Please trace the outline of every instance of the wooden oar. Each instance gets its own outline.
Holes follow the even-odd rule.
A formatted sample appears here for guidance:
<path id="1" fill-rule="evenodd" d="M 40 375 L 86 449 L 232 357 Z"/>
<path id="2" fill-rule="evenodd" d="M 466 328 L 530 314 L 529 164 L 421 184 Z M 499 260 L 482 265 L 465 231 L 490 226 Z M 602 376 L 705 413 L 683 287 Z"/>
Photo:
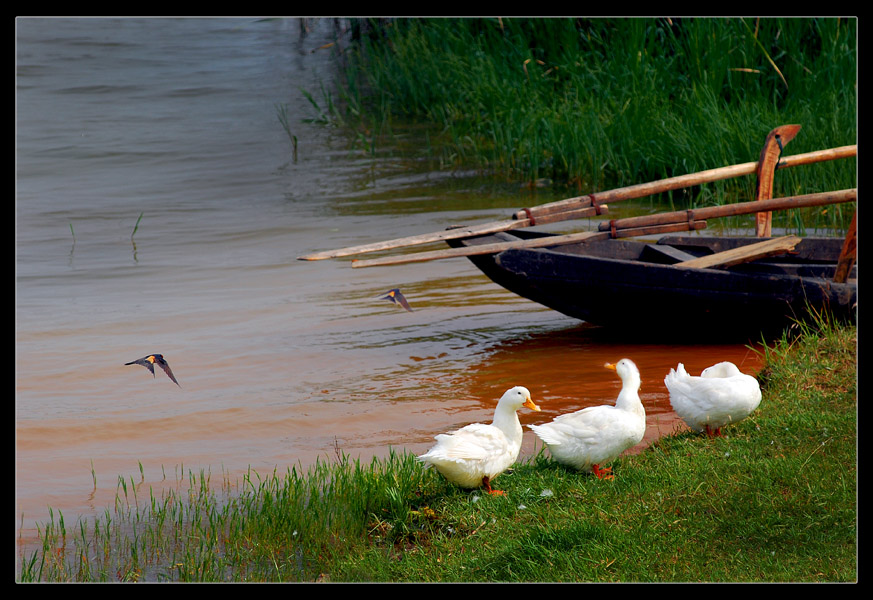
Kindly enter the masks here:
<path id="1" fill-rule="evenodd" d="M 784 125 L 774 129 L 768 134 L 761 152 L 756 173 L 757 178 L 755 200 L 771 199 L 775 179 L 775 171 L 784 148 L 797 134 L 802 127 L 799 125 Z M 756 237 L 771 237 L 772 212 L 757 212 L 756 219 Z"/>
<path id="2" fill-rule="evenodd" d="M 464 247 L 363 260 L 352 260 L 352 266 L 356 268 L 393 265 L 496 253 L 511 249 L 549 247 L 607 238 L 632 237 L 706 228 L 706 219 L 757 213 L 762 210 L 780 210 L 849 202 L 857 200 L 857 189 L 790 197 L 755 201 L 635 217 L 601 222 L 597 231 L 543 237 L 534 239 L 475 245 Z"/>
<path id="3" fill-rule="evenodd" d="M 516 212 L 514 217 L 518 219 L 526 217 L 529 213 L 534 218 L 569 209 L 578 205 L 591 206 L 638 198 L 715 181 L 757 173 L 759 163 L 757 161 L 713 169 L 615 189 L 593 193 L 588 195 L 557 201 Z M 777 169 L 857 156 L 857 145 L 846 146 L 783 157 L 776 166 Z"/>
<path id="4" fill-rule="evenodd" d="M 596 215 L 606 211 L 607 203 L 643 197 L 663 192 L 744 175 L 755 174 L 758 162 L 748 162 L 665 179 L 654 182 L 639 184 L 562 200 L 522 210 L 515 213 L 512 220 L 497 221 L 478 225 L 457 227 L 439 232 L 430 233 L 332 250 L 318 252 L 298 257 L 299 260 L 311 261 L 386 250 L 504 231 Z M 855 156 L 857 152 L 857 146 L 853 145 L 783 157 L 776 168 L 783 168 Z"/>
<path id="5" fill-rule="evenodd" d="M 849 202 L 857 200 L 857 190 L 853 188 L 834 192 L 824 192 L 798 196 L 761 200 L 663 213 L 626 218 L 618 220 L 601 222 L 597 228 L 601 231 L 613 231 L 625 228 L 633 228 L 647 226 L 653 226 L 690 220 L 701 220 L 755 213 L 762 211 L 783 210 Z"/>
<path id="6" fill-rule="evenodd" d="M 532 225 L 531 220 L 525 219 L 519 219 L 510 221 L 499 221 L 470 226 L 457 226 L 440 232 L 423 234 L 390 240 L 320 252 L 298 257 L 299 260 L 318 260 L 379 251 L 411 246 L 434 242 L 464 238 L 527 227 Z M 567 220 L 593 216 L 609 211 L 607 206 L 601 206 L 600 211 L 590 206 L 583 207 L 543 216 L 535 221 L 536 224 L 547 224 Z"/>
<path id="7" fill-rule="evenodd" d="M 525 249 L 557 246 L 606 239 L 613 235 L 609 232 L 590 231 L 523 240 L 485 244 L 425 252 L 421 252 L 404 255 L 352 261 L 352 268 L 395 265 L 451 258 L 493 254 L 513 249 Z M 622 230 L 616 237 L 629 237 L 701 229 L 706 227 L 705 221 L 693 221 Z"/>
<path id="8" fill-rule="evenodd" d="M 853 266 L 856 259 L 857 241 L 857 229 L 856 225 L 857 219 L 857 211 L 855 211 L 841 251 L 834 277 L 835 283 L 846 283 Z"/>

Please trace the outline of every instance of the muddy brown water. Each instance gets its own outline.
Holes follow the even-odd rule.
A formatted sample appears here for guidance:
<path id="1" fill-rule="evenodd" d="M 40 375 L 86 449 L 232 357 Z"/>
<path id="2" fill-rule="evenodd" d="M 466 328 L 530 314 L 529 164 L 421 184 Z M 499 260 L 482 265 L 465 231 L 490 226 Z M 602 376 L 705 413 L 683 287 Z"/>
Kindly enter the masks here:
<path id="1" fill-rule="evenodd" d="M 436 434 L 475 421 L 490 421 L 496 399 L 511 385 L 527 385 L 543 412 L 521 412 L 522 424 L 544 422 L 561 413 L 615 400 L 621 383 L 601 365 L 628 356 L 640 366 L 648 426 L 645 443 L 682 427 L 670 409 L 662 377 L 680 360 L 694 373 L 719 360 L 734 360 L 746 373 L 759 370 L 758 356 L 743 344 L 632 343 L 609 339 L 586 325 L 515 296 L 492 283 L 464 259 L 376 269 L 352 269 L 347 260 L 306 263 L 295 259 L 305 253 L 503 218 L 522 206 L 554 200 L 548 193 L 496 186 L 471 175 L 443 171 L 416 156 L 355 152 L 335 130 L 301 122 L 311 111 L 299 88 L 315 91 L 331 78 L 329 54 L 315 49 L 334 38 L 330 21 L 311 21 L 304 36 L 297 20 L 213 19 L 22 19 L 17 22 L 16 372 L 15 424 L 16 538 L 23 548 L 34 545 L 37 523 L 48 521 L 50 507 L 69 523 L 101 515 L 115 497 L 119 476 L 160 489 L 201 470 L 233 479 L 250 469 L 265 473 L 332 457 L 338 449 L 354 457 L 384 456 L 390 448 L 421 453 Z M 152 352 L 163 353 L 182 386 L 177 388 L 159 369 L 154 378 L 142 367 L 123 364 Z M 278 104 L 286 104 L 298 143 L 297 156 L 277 117 Z M 415 310 L 403 311 L 378 296 L 400 286 Z M 537 451 L 531 432 L 525 432 L 524 456 Z"/>

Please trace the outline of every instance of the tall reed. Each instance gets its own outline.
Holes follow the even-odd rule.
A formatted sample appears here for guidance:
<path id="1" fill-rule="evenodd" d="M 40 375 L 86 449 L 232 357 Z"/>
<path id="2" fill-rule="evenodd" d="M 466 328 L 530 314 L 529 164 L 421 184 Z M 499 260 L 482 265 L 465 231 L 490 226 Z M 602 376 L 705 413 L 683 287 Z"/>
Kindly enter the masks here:
<path id="1" fill-rule="evenodd" d="M 62 513 L 50 510 L 48 523 L 38 526 L 42 547 L 20 557 L 20 581 L 296 581 L 316 579 L 327 557 L 343 554 L 343 549 L 359 546 L 363 540 L 374 537 L 391 544 L 395 540 L 414 539 L 427 523 L 416 508 L 444 484 L 433 473 L 424 471 L 411 455 L 390 453 L 386 459 L 363 464 L 339 453 L 335 462 L 321 460 L 305 471 L 292 466 L 284 473 L 261 474 L 250 470 L 237 485 L 225 475 L 218 490 L 211 483 L 211 473 L 189 471 L 187 481 L 180 477 L 175 488 L 164 488 L 159 498 L 150 487 L 146 498 L 132 478 L 119 477 L 114 507 L 90 521 L 78 520 L 74 531 L 67 530 Z"/>
<path id="2" fill-rule="evenodd" d="M 330 111 L 318 111 L 345 125 L 370 132 L 390 131 L 409 123 L 430 123 L 429 143 L 445 166 L 473 166 L 511 180 L 535 181 L 545 178 L 586 191 L 625 185 L 757 159 L 765 135 L 779 124 L 798 123 L 804 127 L 786 152 L 796 153 L 856 143 L 857 82 L 856 19 L 805 19 L 694 18 L 684 19 L 503 19 L 459 19 L 399 19 L 379 22 L 343 55 L 338 98 L 329 97 Z M 779 172 L 774 193 L 778 196 L 855 187 L 855 162 L 843 160 Z M 749 199 L 754 190 L 753 177 L 689 191 L 678 199 L 688 204 L 722 204 L 728 192 L 734 200 Z M 838 223 L 850 219 L 836 210 Z"/>

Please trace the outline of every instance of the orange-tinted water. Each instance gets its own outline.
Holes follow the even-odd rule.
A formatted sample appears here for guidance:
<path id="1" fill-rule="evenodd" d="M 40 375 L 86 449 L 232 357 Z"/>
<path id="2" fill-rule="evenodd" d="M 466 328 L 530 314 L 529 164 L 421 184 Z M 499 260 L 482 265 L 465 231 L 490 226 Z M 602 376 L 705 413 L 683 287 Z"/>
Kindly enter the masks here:
<path id="1" fill-rule="evenodd" d="M 16 536 L 25 547 L 35 542 L 36 524 L 61 510 L 67 522 L 100 514 L 114 499 L 119 477 L 155 487 L 173 486 L 189 472 L 227 473 L 231 480 L 250 469 L 265 473 L 344 452 L 355 457 L 384 456 L 390 447 L 420 453 L 432 443 L 434 435 L 471 422 L 490 420 L 496 400 L 511 385 L 527 385 L 543 412 L 519 414 L 524 425 L 587 406 L 614 401 L 620 386 L 616 375 L 601 366 L 627 356 L 640 366 L 649 440 L 676 429 L 662 377 L 680 360 L 693 373 L 719 360 L 732 360 L 748 373 L 759 369 L 756 355 L 742 344 L 678 345 L 613 341 L 582 324 L 515 296 L 490 282 L 464 259 L 377 269 L 351 269 L 347 260 L 305 263 L 295 257 L 310 252 L 504 218 L 517 208 L 554 199 L 435 170 L 412 159 L 354 154 L 327 129 L 300 122 L 308 105 L 298 88 L 317 90 L 321 79 L 330 80 L 328 56 L 311 50 L 332 39 L 329 27 L 301 36 L 296 21 L 224 20 L 60 20 L 25 20 L 18 31 L 18 186 L 16 202 Z M 142 367 L 123 364 L 152 352 L 164 353 L 182 387 L 175 386 L 159 369 L 154 378 Z M 276 115 L 276 103 L 287 103 L 298 144 L 297 160 Z M 400 286 L 415 310 L 403 311 L 378 296 Z M 536 451 L 531 432 L 526 431 L 523 456 Z"/>

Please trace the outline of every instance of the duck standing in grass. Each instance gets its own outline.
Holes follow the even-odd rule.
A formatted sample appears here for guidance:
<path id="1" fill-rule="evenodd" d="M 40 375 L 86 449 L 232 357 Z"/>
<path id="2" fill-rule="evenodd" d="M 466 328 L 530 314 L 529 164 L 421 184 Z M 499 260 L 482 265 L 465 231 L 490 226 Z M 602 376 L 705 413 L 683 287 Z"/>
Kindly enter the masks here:
<path id="1" fill-rule="evenodd" d="M 760 404 L 762 396 L 758 381 L 754 377 L 742 373 L 735 364 L 725 361 L 704 369 L 700 376 L 692 376 L 687 373 L 682 363 L 668 373 L 664 381 L 669 393 L 671 404 L 674 410 L 694 432 L 705 432 L 712 437 L 721 435 L 721 428 L 730 423 L 737 423 L 750 415 Z"/>
<path id="2" fill-rule="evenodd" d="M 556 461 L 576 469 L 593 473 L 599 478 L 612 479 L 611 467 L 601 468 L 603 464 L 613 461 L 623 452 L 641 441 L 646 430 L 646 413 L 639 396 L 641 382 L 639 370 L 630 359 L 624 358 L 614 364 L 605 364 L 606 368 L 616 371 L 622 382 L 622 388 L 614 405 L 592 406 L 573 413 L 558 416 L 550 423 L 529 426 L 548 448 L 552 456 Z"/>
<path id="3" fill-rule="evenodd" d="M 532 400 L 528 389 L 518 385 L 505 392 L 498 402 L 492 424 L 474 423 L 452 432 L 435 436 L 437 443 L 426 453 L 418 457 L 424 463 L 435 468 L 452 483 L 464 488 L 484 487 L 489 494 L 504 494 L 491 488 L 491 480 L 515 463 L 521 447 L 523 432 L 516 412 L 523 406 L 535 411 L 541 410 Z"/>

